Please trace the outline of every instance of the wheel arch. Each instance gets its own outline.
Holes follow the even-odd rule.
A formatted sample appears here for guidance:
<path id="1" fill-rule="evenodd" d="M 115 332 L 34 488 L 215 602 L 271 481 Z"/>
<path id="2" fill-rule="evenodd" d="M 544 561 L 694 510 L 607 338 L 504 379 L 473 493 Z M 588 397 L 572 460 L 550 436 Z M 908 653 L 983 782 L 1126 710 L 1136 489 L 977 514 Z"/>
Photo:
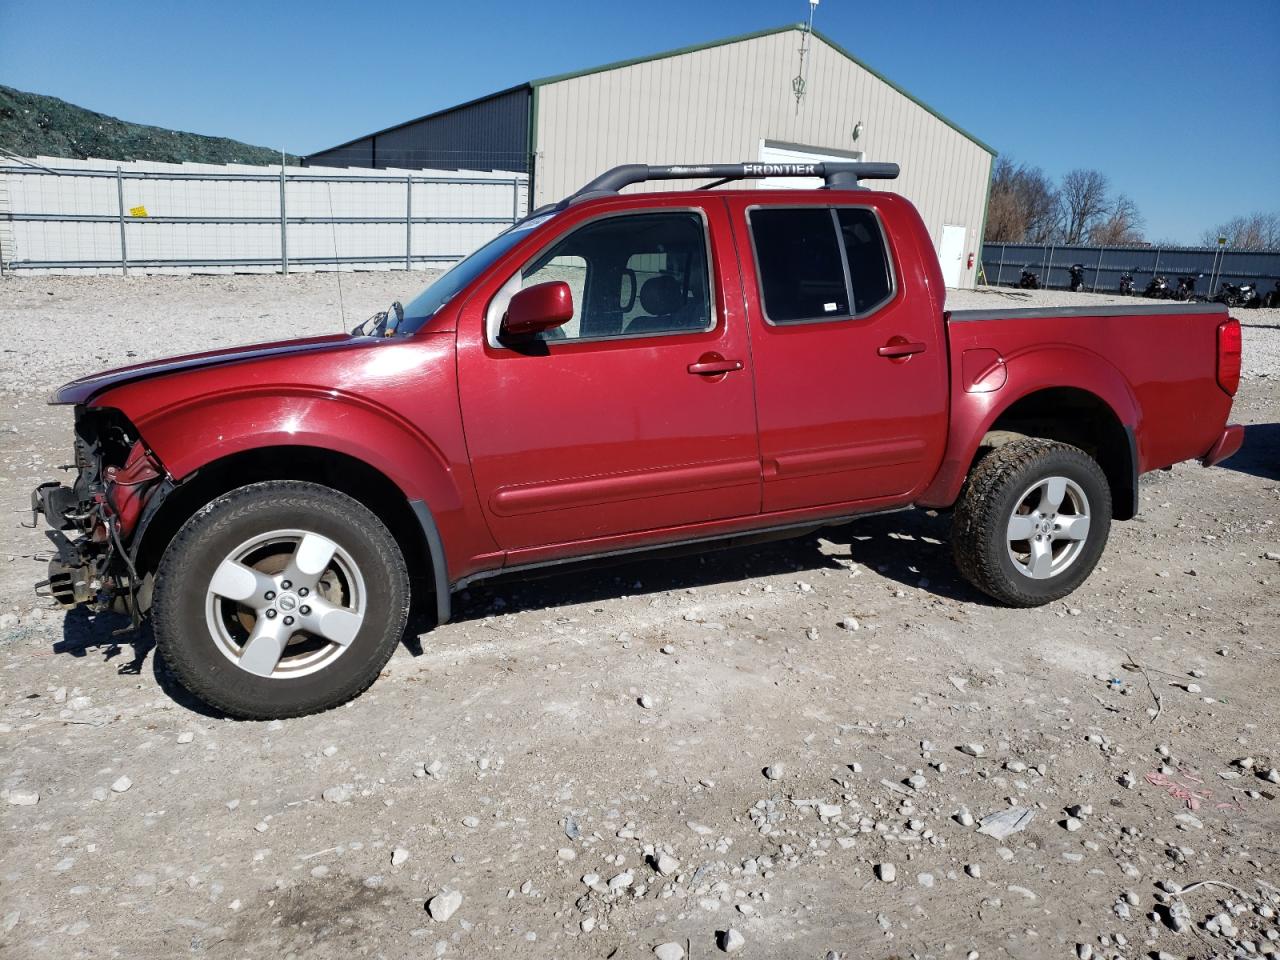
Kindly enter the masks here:
<path id="1" fill-rule="evenodd" d="M 1034 391 L 1021 397 L 1002 410 L 990 423 L 979 440 L 969 468 L 987 451 L 1014 437 L 1024 436 L 1059 441 L 1082 449 L 1097 461 L 1107 479 L 1111 491 L 1113 520 L 1128 520 L 1136 516 L 1138 509 L 1138 453 L 1133 429 L 1124 424 L 1113 408 L 1101 397 L 1091 391 L 1077 387 L 1049 387 Z"/>
<path id="2" fill-rule="evenodd" d="M 1063 379 L 1084 385 L 1067 386 L 1019 377 L 1027 368 L 1025 364 L 1009 363 L 1009 385 L 996 393 L 954 393 L 951 432 L 944 460 L 933 483 L 917 501 L 919 506 L 948 508 L 954 505 L 974 464 L 992 447 L 1001 434 L 1033 436 L 1074 444 L 1095 456 L 1106 475 L 1112 492 L 1114 520 L 1132 519 L 1138 512 L 1138 477 L 1141 470 L 1141 458 L 1134 426 L 1138 420 L 1138 406 L 1121 374 L 1105 362 L 1101 369 L 1075 351 L 1058 351 L 1058 372 Z"/>
<path id="3" fill-rule="evenodd" d="M 265 480 L 291 480 L 315 483 L 346 494 L 364 505 L 382 521 L 396 541 L 409 568 L 414 586 L 428 588 L 434 595 L 434 610 L 438 624 L 448 621 L 451 612 L 447 565 L 440 534 L 431 510 L 424 501 L 411 499 L 392 479 L 372 465 L 356 457 L 328 448 L 307 445 L 285 446 L 274 445 L 241 450 L 205 464 L 178 483 L 167 483 L 157 490 L 158 501 L 148 503 L 131 544 L 132 559 L 140 577 L 154 573 L 167 546 L 184 523 L 200 509 L 231 490 Z M 423 591 L 416 588 L 414 595 L 420 597 Z"/>

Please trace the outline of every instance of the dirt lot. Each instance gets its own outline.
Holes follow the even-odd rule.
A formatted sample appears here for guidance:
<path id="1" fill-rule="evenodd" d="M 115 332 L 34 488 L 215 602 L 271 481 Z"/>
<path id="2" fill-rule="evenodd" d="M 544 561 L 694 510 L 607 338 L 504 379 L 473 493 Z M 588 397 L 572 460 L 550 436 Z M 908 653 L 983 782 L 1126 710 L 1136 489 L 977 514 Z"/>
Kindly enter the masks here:
<path id="1" fill-rule="evenodd" d="M 403 648 L 365 697 L 320 717 L 258 724 L 212 716 L 168 680 L 144 636 L 111 636 L 124 622 L 42 609 L 29 594 L 46 543 L 23 523 L 29 490 L 69 458 L 69 415 L 42 404 L 49 387 L 99 367 L 201 347 L 339 328 L 334 276 L 11 280 L 0 284 L 0 505 L 0 832 L 0 957 L 652 957 L 654 946 L 675 941 L 693 959 L 718 955 L 721 932 L 736 930 L 744 957 L 1100 957 L 1280 955 L 1280 786 L 1266 778 L 1280 763 L 1280 564 L 1265 555 L 1280 549 L 1280 316 L 1246 311 L 1246 375 L 1234 418 L 1251 425 L 1243 454 L 1215 471 L 1188 464 L 1144 479 L 1141 517 L 1115 528 L 1100 570 L 1067 602 L 1028 612 L 993 607 L 956 577 L 950 562 L 946 517 L 901 513 L 796 542 L 475 588 L 458 600 L 458 621 L 421 636 L 422 653 Z M 343 277 L 347 325 L 421 284 L 421 276 L 362 274 Z M 1035 814 L 1025 828 L 999 840 L 970 822 L 1015 805 Z M 1008 293 L 958 295 L 952 306 L 1018 304 Z M 1030 302 L 1084 303 L 1086 296 L 1039 293 Z"/>

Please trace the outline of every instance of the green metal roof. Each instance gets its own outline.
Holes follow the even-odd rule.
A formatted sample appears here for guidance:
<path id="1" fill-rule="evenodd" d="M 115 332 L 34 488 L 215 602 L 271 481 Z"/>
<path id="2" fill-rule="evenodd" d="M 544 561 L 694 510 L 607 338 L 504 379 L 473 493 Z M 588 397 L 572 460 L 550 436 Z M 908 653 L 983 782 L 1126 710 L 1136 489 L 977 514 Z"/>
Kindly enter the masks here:
<path id="1" fill-rule="evenodd" d="M 559 82 L 639 64 L 650 62 L 790 31 L 802 31 L 807 28 L 805 23 L 792 23 L 781 26 L 674 49 L 647 56 L 638 57 L 606 64 L 595 67 L 532 80 L 529 85 L 534 89 Z M 999 154 L 996 150 L 855 56 L 828 36 L 815 29 L 811 33 L 827 45 L 883 82 L 980 147 L 994 157 Z"/>

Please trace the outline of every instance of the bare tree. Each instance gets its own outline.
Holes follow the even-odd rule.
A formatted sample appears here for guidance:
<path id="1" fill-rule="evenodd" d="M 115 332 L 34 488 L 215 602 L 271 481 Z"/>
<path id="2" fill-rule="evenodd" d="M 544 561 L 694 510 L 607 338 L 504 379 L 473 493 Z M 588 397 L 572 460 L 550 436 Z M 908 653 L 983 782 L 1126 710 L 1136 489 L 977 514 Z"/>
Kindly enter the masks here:
<path id="1" fill-rule="evenodd" d="M 1217 246 L 1218 237 L 1226 237 L 1226 247 L 1244 250 L 1273 250 L 1280 249 L 1280 212 L 1265 213 L 1256 212 L 1250 215 L 1236 217 L 1204 233 L 1201 238 L 1201 243 L 1206 246 Z"/>
<path id="2" fill-rule="evenodd" d="M 991 191 L 984 240 L 992 242 L 1026 242 L 1041 243 L 1050 241 L 1057 220 L 1058 197 L 1052 183 L 1040 168 L 1021 165 L 1006 157 L 1001 157 L 996 162 L 992 175 Z"/>
<path id="3" fill-rule="evenodd" d="M 1088 239 L 1090 244 L 1112 246 L 1141 243 L 1143 239 L 1142 233 L 1143 219 L 1133 200 L 1124 194 L 1119 194 L 1112 203 L 1104 218 L 1095 223 L 1089 230 Z"/>
<path id="4" fill-rule="evenodd" d="M 1109 179 L 1098 170 L 1075 169 L 1064 175 L 1060 191 L 1061 203 L 1061 242 L 1068 245 L 1079 244 L 1087 237 L 1094 226 L 1108 214 Z"/>

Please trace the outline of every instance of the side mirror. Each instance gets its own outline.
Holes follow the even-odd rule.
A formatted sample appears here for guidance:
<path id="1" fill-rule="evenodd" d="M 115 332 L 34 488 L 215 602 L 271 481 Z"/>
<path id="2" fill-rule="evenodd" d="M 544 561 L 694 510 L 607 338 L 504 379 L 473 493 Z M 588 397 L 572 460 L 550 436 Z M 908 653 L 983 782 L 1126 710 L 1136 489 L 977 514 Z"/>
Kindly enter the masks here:
<path id="1" fill-rule="evenodd" d="M 511 298 L 501 324 L 501 335 L 509 337 L 529 337 L 561 326 L 573 318 L 574 310 L 572 291 L 565 281 L 550 281 L 522 289 Z"/>

